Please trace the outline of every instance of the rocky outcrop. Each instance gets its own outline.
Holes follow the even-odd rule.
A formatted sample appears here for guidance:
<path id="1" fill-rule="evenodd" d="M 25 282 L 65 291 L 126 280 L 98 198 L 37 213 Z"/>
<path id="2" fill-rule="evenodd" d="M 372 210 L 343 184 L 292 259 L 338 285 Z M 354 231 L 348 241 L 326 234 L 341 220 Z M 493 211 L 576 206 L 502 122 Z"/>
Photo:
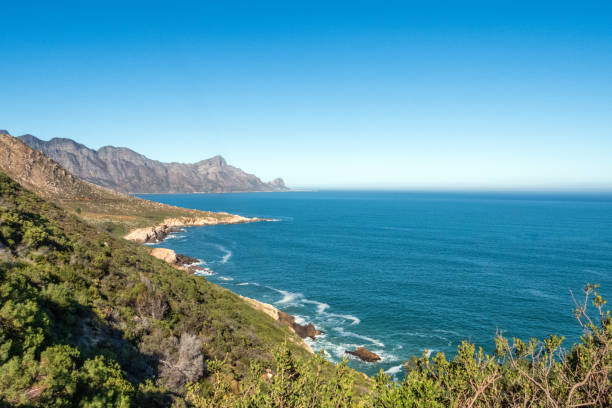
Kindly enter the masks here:
<path id="1" fill-rule="evenodd" d="M 263 182 L 257 177 L 228 164 L 223 157 L 217 156 L 191 164 L 177 163 L 165 163 L 150 159 L 127 148 L 105 146 L 96 151 L 67 138 L 54 138 L 46 142 L 31 135 L 23 135 L 18 138 L 31 147 L 42 152 L 76 176 L 92 183 L 118 191 L 129 193 L 184 193 L 211 192 L 216 193 L 258 191 L 283 191 L 288 190 L 283 180 L 278 178 L 268 183 Z"/>
<path id="2" fill-rule="evenodd" d="M 308 337 L 314 340 L 316 336 L 322 334 L 322 331 L 317 330 L 313 324 L 311 323 L 304 325 L 295 322 L 295 317 L 279 310 L 278 315 L 278 321 L 286 325 L 292 329 L 297 334 L 302 338 L 306 338 Z"/>
<path id="3" fill-rule="evenodd" d="M 155 248 L 151 251 L 151 255 L 168 263 L 172 265 L 176 265 L 177 263 L 177 255 L 174 250 L 163 248 Z"/>
<path id="4" fill-rule="evenodd" d="M 170 233 L 178 231 L 181 227 L 198 226 L 247 223 L 265 221 L 272 221 L 274 220 L 255 217 L 251 218 L 220 212 L 222 213 L 214 213 L 214 216 L 196 217 L 189 217 L 169 218 L 157 226 L 134 229 L 123 238 L 138 243 L 157 243 L 163 241 Z"/>
<path id="5" fill-rule="evenodd" d="M 196 265 L 201 262 L 198 259 L 181 254 L 176 254 L 173 250 L 165 248 L 155 248 L 151 250 L 151 255 L 166 262 L 176 268 L 188 272 L 192 274 L 197 272 L 212 273 L 209 269 Z"/>
<path id="6" fill-rule="evenodd" d="M 188 266 L 192 266 L 192 265 L 200 263 L 200 260 L 186 255 L 180 254 L 176 254 L 176 263 L 181 265 Z"/>
<path id="7" fill-rule="evenodd" d="M 363 361 L 368 362 L 375 362 L 380 360 L 382 358 L 376 354 L 372 352 L 364 347 L 358 347 L 356 350 L 352 351 L 346 350 L 345 353 L 348 354 L 352 355 L 357 357 Z"/>
<path id="8" fill-rule="evenodd" d="M 275 307 L 269 304 L 257 301 L 257 300 L 242 296 L 239 296 L 254 308 L 265 313 L 280 323 L 286 326 L 303 339 L 308 338 L 315 339 L 315 336 L 322 334 L 323 332 L 316 329 L 312 322 L 305 325 L 301 325 L 295 322 L 295 317 L 279 310 Z M 302 344 L 312 353 L 312 349 L 305 343 Z"/>

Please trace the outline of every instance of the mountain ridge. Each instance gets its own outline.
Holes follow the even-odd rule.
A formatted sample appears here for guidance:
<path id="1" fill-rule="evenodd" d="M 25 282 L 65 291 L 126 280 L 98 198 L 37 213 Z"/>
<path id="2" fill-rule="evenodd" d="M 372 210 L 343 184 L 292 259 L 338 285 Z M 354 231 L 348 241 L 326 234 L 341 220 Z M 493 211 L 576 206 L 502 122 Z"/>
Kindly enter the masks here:
<path id="1" fill-rule="evenodd" d="M 129 148 L 107 145 L 95 150 L 69 138 L 55 138 L 45 141 L 29 134 L 16 137 L 32 148 L 40 151 L 76 176 L 91 183 L 125 193 L 213 193 L 288 191 L 282 177 L 265 183 L 255 175 L 247 173 L 236 167 L 228 164 L 224 158 L 219 155 L 193 163 L 165 162 L 151 159 Z"/>
<path id="2" fill-rule="evenodd" d="M 83 180 L 76 176 L 39 150 L 32 148 L 22 140 L 0 131 L 0 172 L 4 172 L 11 178 L 36 194 L 78 214 L 82 218 L 93 224 L 103 225 L 105 229 L 119 235 L 123 235 L 136 228 L 151 227 L 160 223 L 169 218 L 208 218 L 220 223 L 231 223 L 233 215 L 225 213 L 215 213 L 171 206 L 143 199 Z"/>

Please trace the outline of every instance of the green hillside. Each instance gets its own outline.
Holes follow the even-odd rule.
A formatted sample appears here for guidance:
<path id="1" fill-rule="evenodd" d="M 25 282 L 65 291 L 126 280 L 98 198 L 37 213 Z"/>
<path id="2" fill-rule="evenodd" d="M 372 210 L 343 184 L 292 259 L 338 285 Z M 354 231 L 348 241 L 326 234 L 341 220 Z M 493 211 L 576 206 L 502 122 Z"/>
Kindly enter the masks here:
<path id="1" fill-rule="evenodd" d="M 414 358 L 406 364 L 406 379 L 398 384 L 382 373 L 374 380 L 367 379 L 342 364 L 335 366 L 297 346 L 298 337 L 263 313 L 253 309 L 232 292 L 171 267 L 149 255 L 146 249 L 118 238 L 22 188 L 0 172 L 0 406 L 49 407 L 272 407 L 606 407 L 612 404 L 612 319 L 594 285 L 586 288 L 583 300 L 574 311 L 585 332 L 581 342 L 568 350 L 562 347 L 562 338 L 555 336 L 540 341 L 496 338 L 496 354 L 490 355 L 464 341 L 451 361 L 442 354 Z"/>
<path id="2" fill-rule="evenodd" d="M 205 361 L 213 359 L 226 360 L 229 380 L 240 380 L 254 362 L 268 367 L 273 359 L 271 350 L 287 340 L 297 340 L 295 335 L 263 313 L 253 309 L 230 291 L 175 269 L 149 255 L 145 248 L 114 237 L 82 221 L 53 204 L 37 197 L 0 174 L 0 398 L 14 405 L 52 406 L 77 406 L 76 402 L 100 406 L 109 403 L 126 406 L 130 403 L 166 406 L 183 392 L 185 383 L 208 377 Z M 310 354 L 291 341 L 287 341 L 287 349 L 300 360 Z"/>

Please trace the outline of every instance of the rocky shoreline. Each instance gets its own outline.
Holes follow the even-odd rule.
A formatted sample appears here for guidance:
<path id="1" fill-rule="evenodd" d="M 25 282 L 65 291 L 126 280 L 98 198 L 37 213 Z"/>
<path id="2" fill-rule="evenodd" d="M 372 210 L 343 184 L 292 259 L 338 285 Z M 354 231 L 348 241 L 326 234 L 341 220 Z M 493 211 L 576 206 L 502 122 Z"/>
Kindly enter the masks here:
<path id="1" fill-rule="evenodd" d="M 165 219 L 163 223 L 153 227 L 135 229 L 123 238 L 138 243 L 155 243 L 163 241 L 167 236 L 183 227 L 228 224 L 235 224 L 275 220 L 260 218 L 251 218 L 225 213 L 220 213 L 222 218 L 206 217 L 185 217 Z M 303 340 L 307 338 L 315 340 L 316 336 L 324 334 L 311 323 L 303 325 L 296 322 L 294 316 L 284 312 L 269 304 L 244 296 L 238 295 L 252 307 L 265 313 L 281 324 L 287 327 L 300 338 L 300 342 L 294 339 L 291 340 L 305 349 L 309 352 L 314 354 L 313 349 Z M 208 269 L 199 265 L 200 260 L 183 254 L 178 254 L 173 250 L 165 248 L 155 248 L 150 251 L 152 256 L 164 261 L 175 268 L 192 274 L 200 272 L 205 273 L 213 273 Z M 379 356 L 364 347 L 358 347 L 355 351 L 346 350 L 345 353 L 358 358 L 366 362 L 375 362 L 381 360 Z"/>
<path id="2" fill-rule="evenodd" d="M 216 217 L 209 216 L 197 217 L 188 217 L 168 218 L 158 225 L 151 227 L 138 228 L 129 232 L 124 238 L 133 242 L 140 243 L 158 243 L 164 240 L 167 236 L 183 227 L 219 225 L 230 224 L 237 224 L 268 221 L 276 221 L 272 219 L 260 218 L 256 217 L 250 218 L 232 214 L 220 212 L 222 213 L 216 213 Z"/>
<path id="3" fill-rule="evenodd" d="M 288 327 L 291 331 L 299 336 L 302 341 L 291 340 L 313 354 L 313 350 L 303 339 L 308 338 L 313 339 L 324 332 L 316 329 L 312 323 L 302 325 L 296 322 L 294 316 L 281 311 L 272 305 L 258 301 L 254 299 L 238 295 L 252 307 L 257 310 L 264 312 L 282 325 Z M 165 248 L 155 248 L 150 251 L 152 256 L 164 261 L 175 268 L 193 274 L 199 272 L 209 272 L 209 269 L 196 265 L 200 262 L 198 259 L 181 254 L 177 254 L 175 251 Z"/>
<path id="4" fill-rule="evenodd" d="M 314 325 L 311 323 L 304 325 L 295 322 L 295 317 L 286 313 L 267 303 L 261 302 L 254 299 L 239 295 L 244 300 L 255 309 L 259 310 L 265 313 L 281 324 L 286 326 L 303 340 L 298 344 L 314 355 L 312 348 L 302 339 L 309 338 L 314 340 L 316 336 L 322 334 L 323 332 L 316 329 Z"/>
<path id="5" fill-rule="evenodd" d="M 151 255 L 166 262 L 177 269 L 189 272 L 191 274 L 199 272 L 208 273 L 212 273 L 209 269 L 198 265 L 201 263 L 199 259 L 176 253 L 173 250 L 165 248 L 155 248 L 151 250 Z"/>

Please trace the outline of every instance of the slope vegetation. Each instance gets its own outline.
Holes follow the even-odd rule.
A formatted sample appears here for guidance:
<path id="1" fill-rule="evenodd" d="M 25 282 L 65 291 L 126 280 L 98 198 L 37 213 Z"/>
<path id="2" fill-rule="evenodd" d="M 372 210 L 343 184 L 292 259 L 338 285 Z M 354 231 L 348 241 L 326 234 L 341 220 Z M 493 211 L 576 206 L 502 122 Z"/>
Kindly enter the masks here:
<path id="1" fill-rule="evenodd" d="M 297 345 L 301 339 L 263 313 L 253 309 L 236 295 L 199 277 L 190 276 L 150 256 L 145 248 L 115 237 L 82 221 L 54 204 L 27 191 L 4 174 L 0 174 L 0 403 L 16 406 L 165 406 L 183 401 L 186 384 L 196 381 L 203 390 L 211 388 L 206 361 L 223 360 L 228 368 L 223 379 L 237 387 L 253 363 L 270 368 L 273 357 L 271 350 L 286 341 L 286 349 L 300 360 L 311 355 Z"/>
<path id="2" fill-rule="evenodd" d="M 20 140 L 0 131 L 0 170 L 19 183 L 42 197 L 52 201 L 73 212 L 77 213 L 90 223 L 102 225 L 110 231 L 123 235 L 132 229 L 154 226 L 162 223 L 165 219 L 183 217 L 196 218 L 201 217 L 231 223 L 233 216 L 229 214 L 192 210 L 176 207 L 141 199 L 87 182 L 76 177 L 58 164 L 39 151 L 31 148 Z"/>

